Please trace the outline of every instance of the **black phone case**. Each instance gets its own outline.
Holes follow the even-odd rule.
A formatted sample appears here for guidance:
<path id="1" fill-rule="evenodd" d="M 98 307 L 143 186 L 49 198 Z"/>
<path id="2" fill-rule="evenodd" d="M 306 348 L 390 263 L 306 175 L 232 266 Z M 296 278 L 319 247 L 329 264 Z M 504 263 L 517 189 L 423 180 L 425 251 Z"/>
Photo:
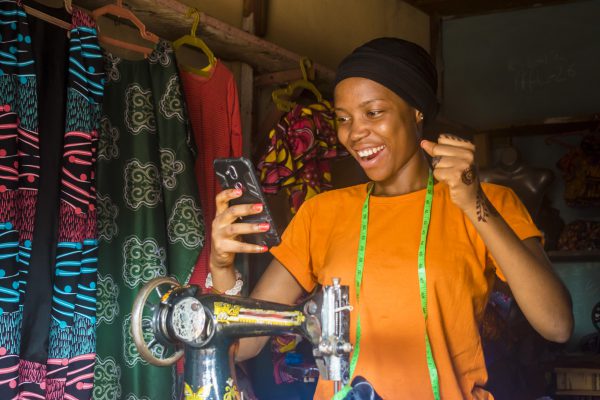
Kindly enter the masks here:
<path id="1" fill-rule="evenodd" d="M 270 226 L 269 231 L 244 235 L 244 241 L 270 247 L 280 244 L 280 236 L 276 229 L 259 181 L 254 171 L 254 167 L 248 159 L 241 157 L 239 158 L 225 158 L 215 159 L 213 163 L 215 173 L 223 189 L 231 189 L 238 188 L 242 189 L 242 196 L 230 201 L 230 205 L 263 203 L 263 210 L 261 213 L 243 217 L 240 218 L 240 222 L 249 223 L 255 223 L 268 222 Z"/>

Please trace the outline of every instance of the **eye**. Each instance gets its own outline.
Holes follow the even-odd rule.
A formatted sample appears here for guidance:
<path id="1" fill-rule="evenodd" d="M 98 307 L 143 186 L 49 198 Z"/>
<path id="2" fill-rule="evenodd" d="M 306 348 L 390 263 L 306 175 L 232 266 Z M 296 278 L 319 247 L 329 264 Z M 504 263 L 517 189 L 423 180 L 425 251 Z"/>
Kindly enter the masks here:
<path id="1" fill-rule="evenodd" d="M 338 124 L 342 124 L 348 122 L 350 119 L 350 117 L 346 116 L 338 116 L 340 115 L 336 116 L 336 120 Z"/>
<path id="2" fill-rule="evenodd" d="M 367 112 L 367 116 L 370 118 L 375 118 L 381 115 L 384 112 L 381 110 L 371 110 Z"/>

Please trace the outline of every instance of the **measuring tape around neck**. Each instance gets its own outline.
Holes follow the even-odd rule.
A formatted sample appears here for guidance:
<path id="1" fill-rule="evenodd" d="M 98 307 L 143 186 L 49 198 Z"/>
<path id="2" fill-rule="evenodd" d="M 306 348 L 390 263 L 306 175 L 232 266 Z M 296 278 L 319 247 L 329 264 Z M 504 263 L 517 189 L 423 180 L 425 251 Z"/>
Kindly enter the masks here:
<path id="1" fill-rule="evenodd" d="M 430 169 L 428 178 L 418 254 L 418 272 L 419 288 L 422 311 L 426 323 L 428 318 L 427 303 L 427 292 L 425 259 L 427 238 L 430 222 L 434 188 L 433 175 Z M 364 266 L 368 225 L 369 209 L 369 203 L 370 197 L 373 187 L 372 183 L 368 189 L 367 195 L 362 207 L 361 224 L 355 278 L 356 300 L 357 304 L 355 309 L 358 313 L 358 309 Z M 356 336 L 354 349 L 350 365 L 350 375 L 349 382 L 339 392 L 334 395 L 333 400 L 340 400 L 345 398 L 351 389 L 350 383 L 355 371 L 360 351 L 361 328 L 360 317 L 359 313 L 357 319 Z M 435 400 L 440 400 L 438 372 L 434 361 L 426 325 L 425 326 L 425 339 L 427 364 L 431 385 Z"/>

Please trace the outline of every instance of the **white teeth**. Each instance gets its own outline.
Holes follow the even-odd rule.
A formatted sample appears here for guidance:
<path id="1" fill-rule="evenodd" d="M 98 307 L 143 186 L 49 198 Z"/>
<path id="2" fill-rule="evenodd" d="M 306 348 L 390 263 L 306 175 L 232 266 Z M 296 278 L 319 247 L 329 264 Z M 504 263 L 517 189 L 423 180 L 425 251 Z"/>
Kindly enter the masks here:
<path id="1" fill-rule="evenodd" d="M 384 149 L 386 145 L 382 145 L 375 148 L 373 148 L 362 150 L 357 152 L 360 157 L 367 157 L 380 151 Z"/>

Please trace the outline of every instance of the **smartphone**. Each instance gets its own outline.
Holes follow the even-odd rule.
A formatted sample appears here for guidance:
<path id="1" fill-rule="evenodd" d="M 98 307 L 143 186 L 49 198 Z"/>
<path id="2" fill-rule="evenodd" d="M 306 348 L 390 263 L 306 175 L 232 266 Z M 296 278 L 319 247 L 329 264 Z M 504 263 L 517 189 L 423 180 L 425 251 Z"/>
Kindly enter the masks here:
<path id="1" fill-rule="evenodd" d="M 263 211 L 257 214 L 241 217 L 239 222 L 250 223 L 261 223 L 265 222 L 269 223 L 270 229 L 265 232 L 261 232 L 244 235 L 244 241 L 264 246 L 271 247 L 278 245 L 281 240 L 275 225 L 253 165 L 248 159 L 242 157 L 238 158 L 223 158 L 215 159 L 213 163 L 215 173 L 223 189 L 242 189 L 242 196 L 235 199 L 230 200 L 230 205 L 263 203 Z"/>

